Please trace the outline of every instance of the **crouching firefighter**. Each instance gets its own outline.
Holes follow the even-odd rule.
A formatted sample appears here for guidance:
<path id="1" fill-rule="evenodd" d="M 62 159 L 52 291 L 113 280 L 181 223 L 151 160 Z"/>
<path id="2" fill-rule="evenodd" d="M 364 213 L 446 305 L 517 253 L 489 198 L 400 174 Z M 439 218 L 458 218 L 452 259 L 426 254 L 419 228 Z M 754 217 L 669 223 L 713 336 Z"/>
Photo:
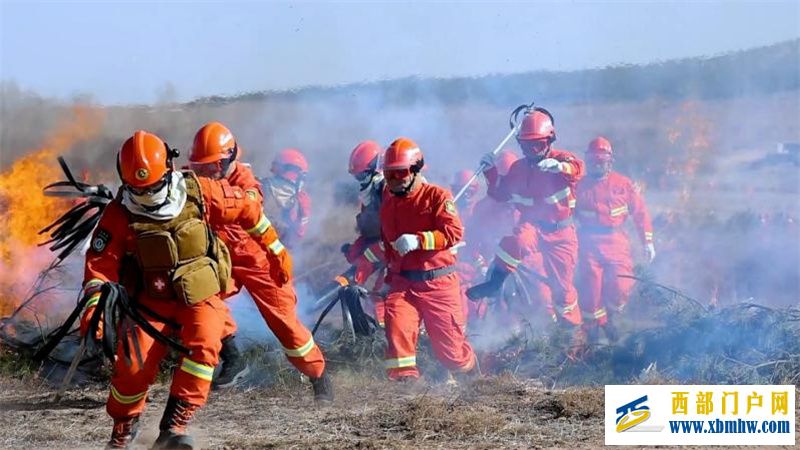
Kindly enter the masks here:
<path id="1" fill-rule="evenodd" d="M 122 261 L 129 257 L 135 261 L 138 289 L 130 293 L 131 301 L 139 305 L 149 326 L 164 334 L 172 331 L 169 322 L 175 326 L 177 336 L 185 350 L 173 375 L 169 396 L 160 424 L 155 448 L 194 448 L 193 440 L 187 433 L 187 427 L 198 409 L 206 403 L 214 370 L 217 364 L 225 322 L 229 312 L 221 298 L 229 283 L 231 262 L 226 247 L 211 230 L 211 225 L 231 223 L 253 231 L 250 235 L 267 251 L 275 236 L 259 232 L 258 224 L 264 219 L 260 204 L 226 182 L 197 177 L 190 171 L 176 171 L 172 160 L 179 154 L 158 137 L 145 131 L 136 131 L 122 146 L 117 158 L 117 167 L 122 183 L 117 195 L 104 209 L 86 254 L 83 302 L 87 304 L 81 320 L 81 333 L 101 340 L 104 329 L 97 326 L 99 315 L 110 313 L 101 292 L 108 290 L 109 283 L 119 283 L 121 277 L 132 275 L 128 267 L 123 270 Z M 158 373 L 160 362 L 169 351 L 164 342 L 143 331 L 142 326 L 132 326 L 123 319 L 113 331 L 119 337 L 106 409 L 115 422 L 108 448 L 126 448 L 135 439 L 139 418 L 144 409 L 148 389 Z M 285 251 L 272 256 L 286 278 L 290 277 L 291 260 Z M 127 358 L 131 347 L 136 350 L 137 358 Z"/>
<path id="2" fill-rule="evenodd" d="M 311 333 L 298 318 L 296 310 L 297 297 L 289 276 L 290 268 L 283 268 L 283 262 L 288 260 L 288 251 L 281 242 L 275 228 L 264 215 L 253 230 L 249 230 L 236 223 L 211 222 L 211 227 L 225 243 L 230 250 L 232 263 L 232 278 L 237 288 L 245 287 L 250 295 L 267 325 L 279 341 L 289 361 L 312 381 L 316 401 L 329 401 L 333 399 L 332 385 L 325 371 L 325 360 Z M 260 211 L 263 202 L 262 187 L 248 165 L 239 160 L 242 151 L 230 130 L 219 122 L 212 122 L 205 125 L 196 133 L 189 159 L 191 167 L 198 175 L 216 180 L 224 180 L 235 188 L 241 189 L 249 201 L 257 204 Z M 238 378 L 246 373 L 247 367 L 236 346 L 234 336 L 236 329 L 235 324 L 231 318 L 226 323 L 221 354 L 221 371 L 213 382 L 215 387 L 225 387 L 235 385 Z M 269 248 L 265 251 L 258 241 L 258 235 L 271 235 Z"/>

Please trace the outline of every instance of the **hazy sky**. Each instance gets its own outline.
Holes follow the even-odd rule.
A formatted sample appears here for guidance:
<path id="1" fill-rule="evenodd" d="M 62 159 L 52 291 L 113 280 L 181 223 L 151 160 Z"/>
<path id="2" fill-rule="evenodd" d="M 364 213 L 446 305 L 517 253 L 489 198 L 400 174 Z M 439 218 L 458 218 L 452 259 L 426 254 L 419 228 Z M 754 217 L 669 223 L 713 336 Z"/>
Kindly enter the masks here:
<path id="1" fill-rule="evenodd" d="M 326 85 L 418 75 L 442 77 L 530 71 L 539 69 L 570 70 L 620 63 L 642 63 L 679 57 L 711 54 L 752 47 L 800 37 L 800 0 L 775 2 L 709 1 L 635 2 L 631 1 L 553 2 L 403 2 L 376 1 L 348 2 L 163 2 L 47 2 L 0 0 L 0 80 L 14 80 L 22 87 L 49 96 L 68 97 L 87 92 L 103 103 L 153 102 L 168 83 L 172 83 L 179 99 L 313 85 Z"/>

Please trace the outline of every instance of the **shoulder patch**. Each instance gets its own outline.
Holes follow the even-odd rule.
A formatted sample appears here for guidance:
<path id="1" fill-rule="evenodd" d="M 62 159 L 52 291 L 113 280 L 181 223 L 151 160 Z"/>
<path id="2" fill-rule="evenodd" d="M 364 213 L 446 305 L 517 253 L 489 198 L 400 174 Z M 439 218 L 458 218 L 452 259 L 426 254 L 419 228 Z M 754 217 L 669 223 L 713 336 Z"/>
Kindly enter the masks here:
<path id="1" fill-rule="evenodd" d="M 111 236 L 109 232 L 103 229 L 98 229 L 91 243 L 91 247 L 93 251 L 98 253 L 103 251 L 106 247 L 111 238 Z"/>
<path id="2" fill-rule="evenodd" d="M 446 200 L 445 203 L 445 209 L 449 214 L 453 215 L 457 215 L 457 212 L 455 204 L 452 200 Z"/>

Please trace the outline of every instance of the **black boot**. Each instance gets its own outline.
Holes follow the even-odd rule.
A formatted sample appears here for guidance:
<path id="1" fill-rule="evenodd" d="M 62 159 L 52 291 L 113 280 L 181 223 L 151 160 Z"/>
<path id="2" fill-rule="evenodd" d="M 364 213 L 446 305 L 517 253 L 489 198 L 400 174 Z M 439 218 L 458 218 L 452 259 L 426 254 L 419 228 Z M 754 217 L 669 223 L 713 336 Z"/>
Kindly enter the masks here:
<path id="1" fill-rule="evenodd" d="M 188 403 L 170 395 L 162 419 L 159 425 L 160 433 L 152 448 L 153 450 L 170 449 L 183 449 L 190 450 L 195 448 L 194 440 L 191 436 L 187 434 L 187 428 L 193 417 L 196 411 L 200 407 Z"/>
<path id="2" fill-rule="evenodd" d="M 613 323 L 609 321 L 606 325 L 602 327 L 605 335 L 608 340 L 610 345 L 614 345 L 618 342 L 619 338 L 619 334 L 617 328 Z"/>
<path id="3" fill-rule="evenodd" d="M 334 392 L 332 383 L 330 377 L 325 370 L 319 378 L 310 378 L 313 387 L 314 397 L 314 401 L 321 403 L 329 403 L 334 401 Z"/>
<path id="4" fill-rule="evenodd" d="M 489 275 L 488 279 L 483 283 L 470 287 L 466 292 L 467 297 L 472 301 L 496 295 L 502 287 L 505 280 L 510 274 L 511 272 L 504 268 L 496 264 L 494 264 L 492 271 Z"/>
<path id="5" fill-rule="evenodd" d="M 133 442 L 135 440 L 138 433 L 138 426 L 139 416 L 132 416 L 119 419 L 115 419 L 112 431 L 112 435 L 106 446 L 106 449 L 123 449 L 128 448 Z"/>
<path id="6" fill-rule="evenodd" d="M 212 389 L 222 389 L 236 386 L 249 372 L 249 366 L 239 351 L 236 344 L 234 335 L 230 335 L 222 340 L 222 348 L 220 352 L 220 362 L 221 368 L 217 376 L 212 380 Z"/>

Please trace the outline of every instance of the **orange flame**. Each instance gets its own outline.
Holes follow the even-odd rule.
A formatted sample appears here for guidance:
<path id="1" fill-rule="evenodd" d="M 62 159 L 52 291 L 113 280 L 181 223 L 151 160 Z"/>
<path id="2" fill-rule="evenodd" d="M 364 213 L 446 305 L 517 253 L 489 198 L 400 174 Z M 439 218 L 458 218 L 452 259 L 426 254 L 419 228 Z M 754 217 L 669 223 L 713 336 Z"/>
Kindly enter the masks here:
<path id="1" fill-rule="evenodd" d="M 69 205 L 65 200 L 43 196 L 42 187 L 63 178 L 55 159 L 58 155 L 68 150 L 75 144 L 92 138 L 100 131 L 103 117 L 102 111 L 84 106 L 72 107 L 71 115 L 63 119 L 47 137 L 42 147 L 28 152 L 0 176 L 0 316 L 7 315 L 19 302 L 32 282 L 47 265 L 52 257 L 47 249 L 39 248 L 36 244 L 44 240 L 37 232 L 59 216 Z"/>
<path id="2" fill-rule="evenodd" d="M 711 138 L 713 131 L 713 124 L 701 114 L 697 103 L 693 101 L 687 101 L 681 105 L 681 111 L 674 123 L 666 132 L 666 137 L 669 143 L 681 147 L 680 163 L 672 158 L 668 161 L 667 173 L 681 176 L 683 183 L 680 197 L 681 203 L 685 206 L 690 202 L 692 189 L 696 188 L 699 170 L 702 165 L 714 156 Z"/>

